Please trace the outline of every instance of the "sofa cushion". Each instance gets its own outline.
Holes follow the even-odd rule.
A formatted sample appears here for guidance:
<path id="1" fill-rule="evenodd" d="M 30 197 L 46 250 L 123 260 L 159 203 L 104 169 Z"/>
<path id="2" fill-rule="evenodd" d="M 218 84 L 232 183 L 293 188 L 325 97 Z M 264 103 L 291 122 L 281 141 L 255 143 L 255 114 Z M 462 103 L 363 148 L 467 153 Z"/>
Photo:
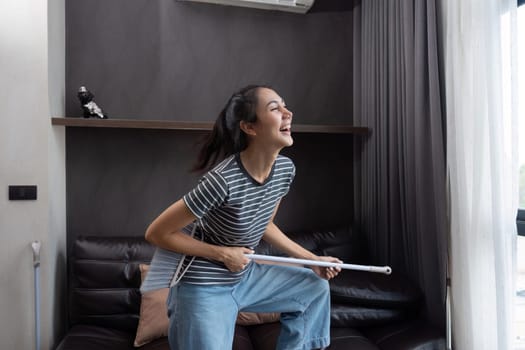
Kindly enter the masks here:
<path id="1" fill-rule="evenodd" d="M 235 328 L 235 334 L 232 347 L 232 350 L 254 350 L 250 336 L 248 331 L 246 327 L 238 325 L 236 325 Z"/>
<path id="2" fill-rule="evenodd" d="M 343 270 L 338 276 L 330 281 L 330 287 L 332 300 L 341 303 L 346 303 L 354 305 L 384 308 L 408 308 L 416 306 L 421 299 L 422 294 L 418 288 L 406 278 L 394 271 L 391 275 L 352 270 Z"/>
<path id="3" fill-rule="evenodd" d="M 109 349 L 116 350 L 129 350 L 134 349 L 133 344 L 133 334 L 121 331 L 111 328 L 97 326 L 83 325 L 76 325 L 71 328 L 56 350 L 105 350 Z"/>
<path id="4" fill-rule="evenodd" d="M 235 335 L 233 341 L 232 350 L 254 350 L 248 331 L 244 327 L 236 325 L 235 330 Z M 146 344 L 138 349 L 142 350 L 169 350 L 169 345 L 167 337 L 163 337 Z"/>
<path id="5" fill-rule="evenodd" d="M 332 303 L 331 308 L 331 327 L 364 327 L 376 325 L 382 325 L 387 323 L 406 319 L 407 315 L 407 311 L 400 309 L 370 308 L 345 304 L 338 304 Z"/>
<path id="6" fill-rule="evenodd" d="M 85 325 L 76 325 L 71 328 L 56 350 L 138 350 L 169 350 L 168 337 L 162 337 L 150 342 L 139 348 L 133 347 L 133 342 L 134 334 L 129 333 L 109 328 Z M 250 336 L 246 328 L 241 326 L 236 326 L 232 350 L 254 350 L 250 338 Z"/>
<path id="7" fill-rule="evenodd" d="M 355 350 L 379 350 L 379 348 L 371 342 L 362 334 L 357 330 L 350 328 L 331 328 L 331 343 L 328 349 L 331 350 L 346 350 L 350 349 Z M 255 349 L 258 350 L 275 350 L 280 330 L 280 323 L 266 323 L 268 324 L 246 327 Z"/>
<path id="8" fill-rule="evenodd" d="M 280 331 L 280 322 L 275 322 L 273 323 L 267 323 L 259 325 L 249 326 L 245 327 L 252 341 L 253 347 L 257 350 L 276 349 L 277 338 L 278 338 Z"/>
<path id="9" fill-rule="evenodd" d="M 350 349 L 355 350 L 379 350 L 379 348 L 369 340 L 361 333 L 355 329 L 347 328 L 331 328 L 331 344 L 328 350 L 346 350 Z"/>
<path id="10" fill-rule="evenodd" d="M 445 350 L 446 346 L 445 336 L 445 332 L 431 325 L 427 322 L 423 320 L 413 320 L 404 322 L 385 325 L 385 326 L 369 328 L 363 331 L 368 338 L 379 346 L 382 350 Z"/>

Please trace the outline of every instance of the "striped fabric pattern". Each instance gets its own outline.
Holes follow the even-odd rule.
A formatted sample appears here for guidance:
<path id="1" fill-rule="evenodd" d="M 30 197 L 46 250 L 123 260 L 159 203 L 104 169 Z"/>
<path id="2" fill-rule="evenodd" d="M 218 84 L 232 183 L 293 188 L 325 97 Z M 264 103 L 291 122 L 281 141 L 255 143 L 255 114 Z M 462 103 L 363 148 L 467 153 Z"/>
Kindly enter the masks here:
<path id="1" fill-rule="evenodd" d="M 274 163 L 270 174 L 264 183 L 259 183 L 250 176 L 243 166 L 238 154 L 227 158 L 206 174 L 195 188 L 182 198 L 189 209 L 198 219 L 199 225 L 195 234 L 197 239 L 201 239 L 208 243 L 217 245 L 255 248 L 261 239 L 277 204 L 282 197 L 286 195 L 295 175 L 295 166 L 289 158 L 279 155 Z M 185 283 L 200 284 L 225 284 L 236 283 L 248 269 L 250 265 L 241 272 L 231 272 L 221 263 L 202 258 L 196 257 L 182 279 Z M 180 256 L 172 252 L 158 249 L 152 261 L 152 265 L 147 276 L 155 280 L 146 287 L 147 278 L 142 288 L 155 289 L 149 287 L 154 285 L 161 288 L 168 285 Z M 189 232 L 191 228 L 187 227 L 184 231 Z M 167 271 L 172 272 L 167 277 Z"/>

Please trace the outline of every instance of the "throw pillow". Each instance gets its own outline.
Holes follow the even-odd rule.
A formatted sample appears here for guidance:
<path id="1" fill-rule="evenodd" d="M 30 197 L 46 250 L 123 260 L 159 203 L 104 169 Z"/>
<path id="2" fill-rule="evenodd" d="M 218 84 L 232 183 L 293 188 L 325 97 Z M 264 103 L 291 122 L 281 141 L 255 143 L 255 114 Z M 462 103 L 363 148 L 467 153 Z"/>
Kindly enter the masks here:
<path id="1" fill-rule="evenodd" d="M 154 290 L 142 293 L 139 320 L 136 335 L 134 342 L 134 347 L 140 347 L 160 337 L 167 336 L 169 321 L 167 315 L 166 302 L 169 290 L 169 288 L 161 288 L 163 289 Z M 149 266 L 146 264 L 140 264 L 139 267 L 141 275 L 141 282 L 145 279 Z"/>
<path id="2" fill-rule="evenodd" d="M 265 313 L 243 312 L 239 312 L 236 322 L 236 324 L 244 326 L 255 325 L 276 322 L 280 320 L 280 313 Z"/>

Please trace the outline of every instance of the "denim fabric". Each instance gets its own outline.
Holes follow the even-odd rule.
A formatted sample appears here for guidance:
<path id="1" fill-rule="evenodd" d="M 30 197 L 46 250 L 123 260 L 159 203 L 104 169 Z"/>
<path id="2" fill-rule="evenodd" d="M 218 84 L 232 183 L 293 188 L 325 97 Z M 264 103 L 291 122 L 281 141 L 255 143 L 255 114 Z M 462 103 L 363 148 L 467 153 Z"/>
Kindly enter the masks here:
<path id="1" fill-rule="evenodd" d="M 277 350 L 309 350 L 327 347 L 329 343 L 330 313 L 330 295 L 327 281 L 320 278 L 310 269 L 300 267 L 280 266 L 251 263 L 248 271 L 239 283 L 228 285 L 195 285 L 182 282 L 172 287 L 168 296 L 169 340 L 171 350 L 224 350 L 232 347 L 236 319 L 238 311 L 261 312 L 281 312 L 281 331 L 277 344 Z"/>

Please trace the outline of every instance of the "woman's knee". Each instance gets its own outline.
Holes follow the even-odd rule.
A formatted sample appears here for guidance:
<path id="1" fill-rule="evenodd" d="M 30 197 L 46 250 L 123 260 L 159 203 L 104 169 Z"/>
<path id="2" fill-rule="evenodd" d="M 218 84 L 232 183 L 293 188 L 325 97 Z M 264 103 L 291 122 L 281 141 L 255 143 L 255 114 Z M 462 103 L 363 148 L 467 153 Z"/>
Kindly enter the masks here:
<path id="1" fill-rule="evenodd" d="M 305 278 L 307 282 L 307 286 L 309 293 L 308 293 L 313 299 L 320 300 L 329 298 L 330 294 L 330 290 L 329 285 L 327 280 L 321 278 L 316 274 L 312 271 L 307 271 Z"/>
<path id="2" fill-rule="evenodd" d="M 319 278 L 317 279 L 316 288 L 320 296 L 326 297 L 330 295 L 330 290 L 329 286 L 328 281 L 324 279 Z"/>
<path id="3" fill-rule="evenodd" d="M 321 293 L 324 293 L 329 292 L 329 286 L 328 281 L 320 277 L 312 271 L 311 276 L 312 282 L 311 282 L 313 287 Z"/>

